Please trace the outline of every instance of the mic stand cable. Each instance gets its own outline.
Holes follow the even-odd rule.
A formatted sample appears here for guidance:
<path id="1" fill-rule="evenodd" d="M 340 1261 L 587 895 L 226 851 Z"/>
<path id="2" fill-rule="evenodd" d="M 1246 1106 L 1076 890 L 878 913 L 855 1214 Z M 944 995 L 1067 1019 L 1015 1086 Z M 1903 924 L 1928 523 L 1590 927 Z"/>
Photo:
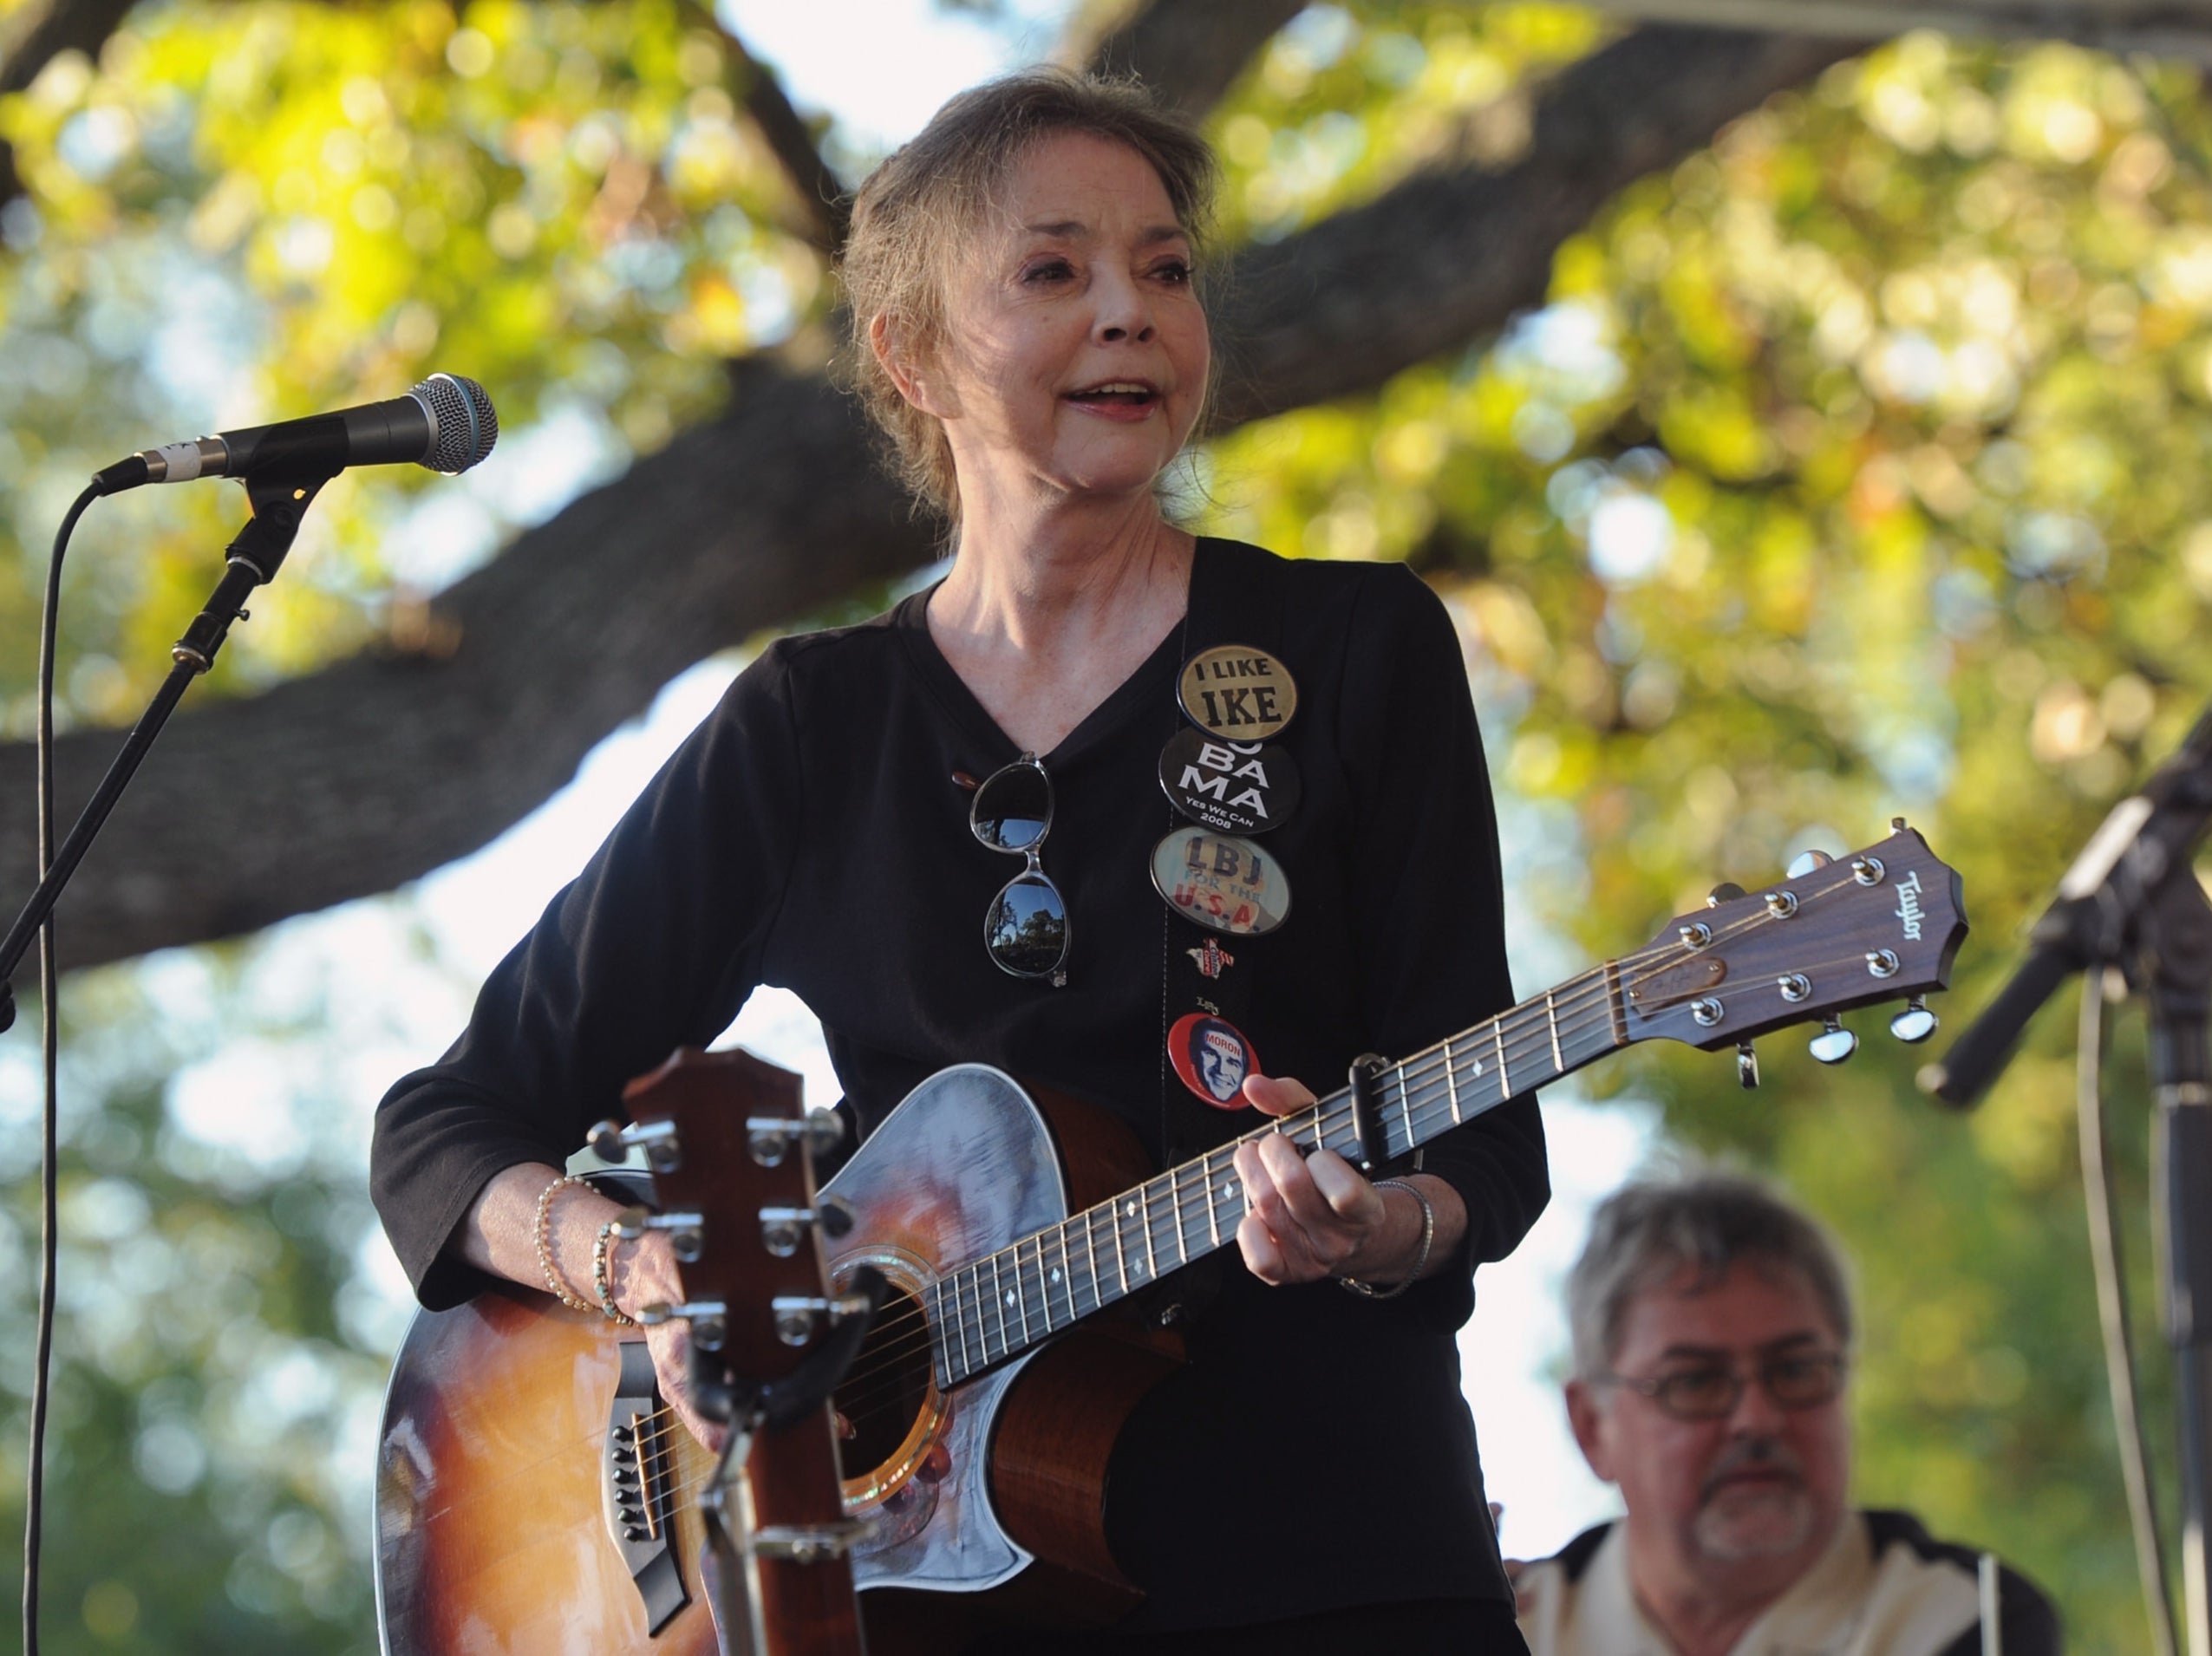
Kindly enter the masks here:
<path id="1" fill-rule="evenodd" d="M 2163 1535 L 2150 1489 L 2148 1440 L 2139 1410 L 2138 1383 L 2121 1252 L 2116 1198 L 2111 1186 L 2101 1081 L 2105 1044 L 2104 1011 L 2108 968 L 2087 973 L 2081 985 L 2078 1040 L 2077 1095 L 2082 1177 L 2108 1385 L 2145 1610 L 2156 1656 L 2176 1656 L 2176 1633 Z"/>
<path id="2" fill-rule="evenodd" d="M 245 479 L 254 515 L 226 550 L 225 572 L 205 607 L 173 649 L 173 668 L 58 851 L 53 844 L 52 695 L 61 571 L 68 539 L 90 502 L 109 491 L 97 480 L 81 493 L 62 522 L 52 552 L 42 621 L 36 734 L 39 884 L 0 946 L 0 1032 L 12 1026 L 16 1010 L 10 981 L 34 937 L 39 940 L 43 1089 L 41 1171 L 41 1270 L 27 1471 L 23 1608 L 24 1656 L 37 1656 L 44 1443 L 49 1398 L 57 1260 L 58 1039 L 57 968 L 52 923 L 54 905 L 191 681 L 209 670 L 253 588 L 273 579 L 290 550 L 306 508 L 336 469 L 251 475 Z"/>
<path id="3" fill-rule="evenodd" d="M 43 1082 L 41 1135 L 40 1264 L 27 1469 L 22 1607 L 24 1656 L 36 1656 L 42 1527 L 43 1456 L 57 1271 L 58 1017 L 55 938 L 49 913 L 39 924 L 41 1036 Z M 42 609 L 36 714 L 37 857 L 42 884 L 49 873 L 53 851 L 54 799 L 52 708 L 61 576 L 68 543 L 76 524 L 101 491 L 88 485 L 66 513 L 54 541 Z M 0 971 L 0 1030 L 11 1026 L 16 1013 L 6 971 Z"/>

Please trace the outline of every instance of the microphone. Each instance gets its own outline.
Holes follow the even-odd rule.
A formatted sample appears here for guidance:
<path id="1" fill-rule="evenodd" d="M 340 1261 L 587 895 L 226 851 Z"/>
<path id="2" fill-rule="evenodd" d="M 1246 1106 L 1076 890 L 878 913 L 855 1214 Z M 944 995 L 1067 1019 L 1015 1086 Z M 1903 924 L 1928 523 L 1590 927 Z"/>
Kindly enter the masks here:
<path id="1" fill-rule="evenodd" d="M 418 384 L 405 396 L 339 411 L 174 443 L 141 452 L 95 473 L 93 485 L 99 494 L 110 495 L 147 484 L 184 482 L 205 476 L 244 476 L 288 469 L 330 475 L 353 466 L 412 461 L 446 474 L 459 474 L 490 454 L 498 437 L 497 413 L 483 387 L 473 379 L 437 372 Z"/>

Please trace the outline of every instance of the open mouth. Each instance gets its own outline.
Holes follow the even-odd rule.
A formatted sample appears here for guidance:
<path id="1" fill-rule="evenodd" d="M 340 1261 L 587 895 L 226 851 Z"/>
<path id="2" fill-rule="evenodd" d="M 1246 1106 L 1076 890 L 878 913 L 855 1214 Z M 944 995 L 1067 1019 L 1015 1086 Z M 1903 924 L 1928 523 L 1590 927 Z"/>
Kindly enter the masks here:
<path id="1" fill-rule="evenodd" d="M 1067 400 L 1082 406 L 1106 408 L 1140 409 L 1148 407 L 1159 401 L 1159 394 L 1155 388 L 1145 382 L 1134 381 L 1113 381 L 1068 393 Z"/>

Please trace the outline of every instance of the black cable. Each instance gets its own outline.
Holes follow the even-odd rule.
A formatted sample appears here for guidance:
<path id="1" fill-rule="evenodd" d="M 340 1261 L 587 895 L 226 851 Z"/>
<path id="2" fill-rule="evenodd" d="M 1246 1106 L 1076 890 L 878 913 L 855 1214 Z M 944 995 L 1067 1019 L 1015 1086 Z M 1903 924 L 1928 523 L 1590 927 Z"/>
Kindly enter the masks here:
<path id="1" fill-rule="evenodd" d="M 2082 976 L 2078 1045 L 2078 1106 L 2083 1180 L 2110 1395 L 2137 1559 L 2139 1579 L 2156 1656 L 2176 1656 L 2177 1640 L 2163 1540 L 2150 1483 L 2148 1441 L 2142 1421 L 2115 1200 L 2111 1186 L 2101 1084 L 2104 1038 L 2103 1010 L 2105 969 L 2093 967 Z"/>
<path id="2" fill-rule="evenodd" d="M 57 1274 L 58 1022 L 57 973 L 53 920 L 49 913 L 39 929 L 42 1047 L 44 1073 L 41 1170 L 41 1267 L 26 1490 L 23 1609 L 24 1656 L 39 1656 L 37 1633 L 42 1519 L 43 1456 Z M 41 626 L 36 715 L 38 869 L 42 883 L 54 853 L 53 691 L 61 574 L 68 541 L 78 520 L 101 492 L 89 485 L 75 501 L 57 531 L 51 554 Z"/>

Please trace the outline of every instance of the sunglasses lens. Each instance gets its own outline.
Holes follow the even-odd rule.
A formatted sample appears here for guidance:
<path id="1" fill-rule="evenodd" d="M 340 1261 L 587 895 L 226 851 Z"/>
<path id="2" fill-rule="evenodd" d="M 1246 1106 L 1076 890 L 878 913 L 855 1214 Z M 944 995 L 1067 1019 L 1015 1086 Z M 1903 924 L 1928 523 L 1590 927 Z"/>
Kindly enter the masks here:
<path id="1" fill-rule="evenodd" d="M 1043 839 L 1052 817 L 1053 798 L 1050 783 L 1044 771 L 1034 764 L 1017 762 L 1003 768 L 987 779 L 977 791 L 971 809 L 971 826 L 980 841 L 995 849 L 1018 853 L 1030 851 Z"/>
<path id="2" fill-rule="evenodd" d="M 1068 928 L 1065 908 L 1057 889 L 1041 874 L 1025 872 L 1008 883 L 991 903 L 985 918 L 985 942 L 991 958 L 1003 971 L 1022 977 L 1048 977 L 1060 968 L 1067 952 Z"/>

